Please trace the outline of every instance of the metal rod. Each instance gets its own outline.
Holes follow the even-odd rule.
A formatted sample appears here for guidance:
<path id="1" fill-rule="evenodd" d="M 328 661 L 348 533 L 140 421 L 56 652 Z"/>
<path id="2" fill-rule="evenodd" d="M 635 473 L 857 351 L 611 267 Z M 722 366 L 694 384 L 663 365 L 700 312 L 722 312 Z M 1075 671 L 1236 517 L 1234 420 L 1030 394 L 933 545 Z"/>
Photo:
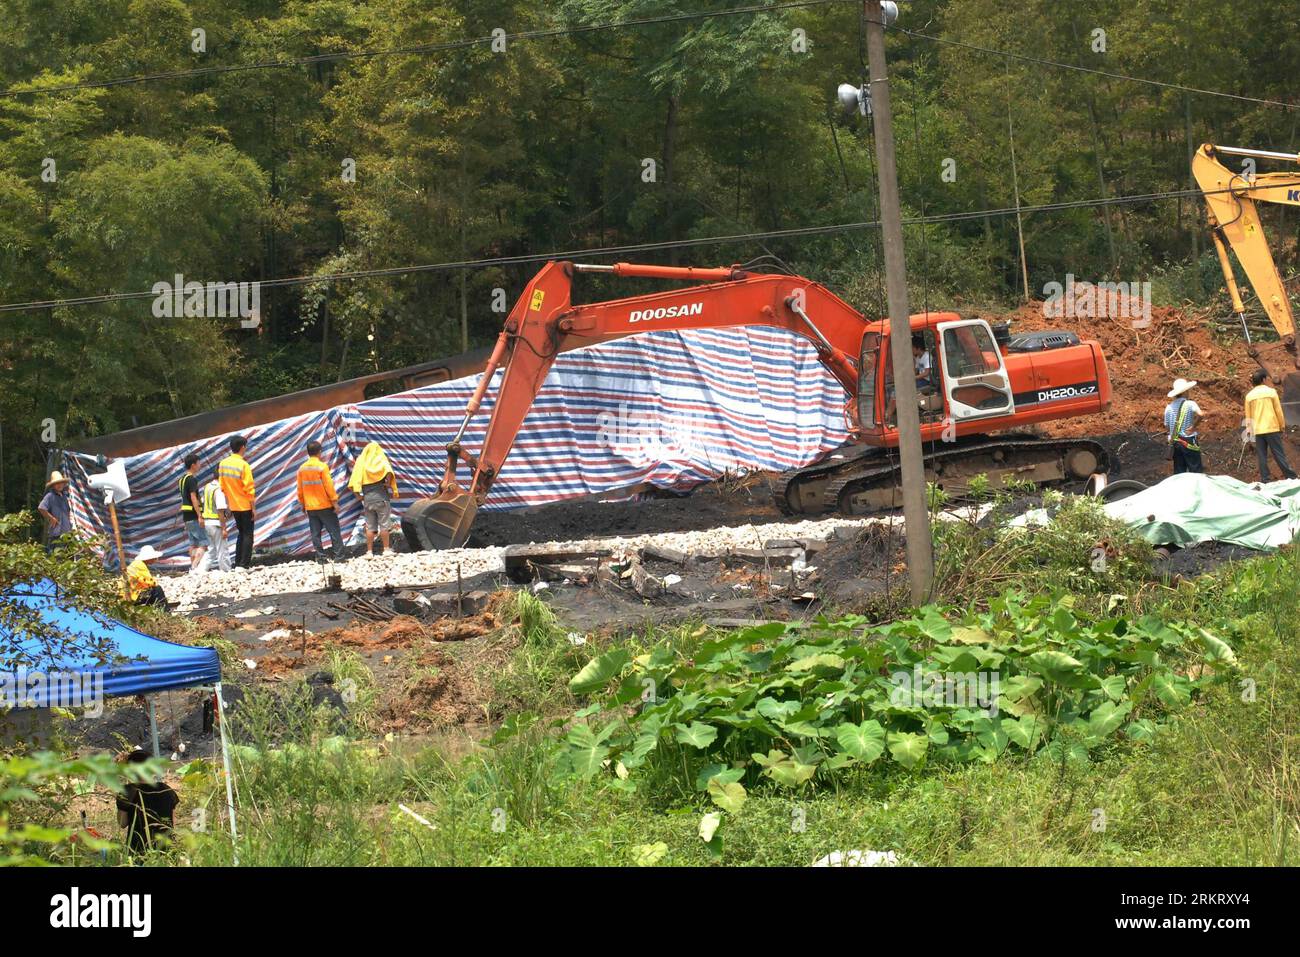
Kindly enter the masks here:
<path id="1" fill-rule="evenodd" d="M 112 500 L 112 495 L 110 491 L 107 502 L 119 563 L 119 567 L 126 591 L 125 596 L 128 601 L 132 600 L 130 582 L 125 561 L 118 520 L 114 502 Z"/>
<path id="2" fill-rule="evenodd" d="M 1261 150 L 1246 148 L 1214 146 L 1215 152 L 1228 155 L 1266 159 L 1274 159 L 1295 162 L 1300 162 L 1300 154 Z"/>
<path id="3" fill-rule="evenodd" d="M 803 320 L 811 330 L 816 338 L 829 353 L 835 351 L 830 343 L 813 322 L 806 313 L 804 309 L 798 305 L 794 297 L 790 297 L 785 300 L 788 308 Z"/>

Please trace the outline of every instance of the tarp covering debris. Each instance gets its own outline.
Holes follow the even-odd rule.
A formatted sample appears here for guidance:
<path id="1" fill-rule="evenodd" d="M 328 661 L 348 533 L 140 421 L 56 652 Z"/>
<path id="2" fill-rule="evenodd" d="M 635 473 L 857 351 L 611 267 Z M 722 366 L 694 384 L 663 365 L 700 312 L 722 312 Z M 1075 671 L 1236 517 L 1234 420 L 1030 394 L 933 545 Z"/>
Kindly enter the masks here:
<path id="1" fill-rule="evenodd" d="M 1290 543 L 1300 534 L 1300 480 L 1283 480 L 1265 484 L 1243 482 L 1232 477 L 1186 473 L 1171 476 L 1133 496 L 1105 505 L 1108 514 L 1131 525 L 1152 544 L 1185 546 L 1203 542 L 1215 541 L 1260 550 L 1271 550 Z"/>
<path id="2" fill-rule="evenodd" d="M 731 471 L 787 469 L 805 464 L 845 441 L 844 391 L 822 366 L 808 341 L 770 327 L 654 332 L 559 355 L 485 504 L 486 510 L 536 505 L 645 484 L 682 491 Z M 436 494 L 447 443 L 455 433 L 479 375 L 321 412 L 306 414 L 244 431 L 257 488 L 255 547 L 301 553 L 311 548 L 307 520 L 296 500 L 296 472 L 311 438 L 321 442 L 340 494 L 339 511 L 343 528 L 359 539 L 361 500 L 345 489 L 356 456 L 369 441 L 379 441 L 390 458 L 399 483 L 396 514 L 417 498 Z M 127 558 L 147 543 L 162 551 L 169 566 L 186 566 L 186 541 L 179 515 L 178 481 L 186 452 L 200 455 L 200 477 L 205 483 L 227 450 L 225 434 L 123 459 L 133 496 L 118 509 Z M 90 489 L 82 465 L 69 460 L 74 522 L 81 531 L 109 537 L 109 519 L 100 494 Z M 497 390 L 489 389 L 481 411 L 465 434 L 466 448 L 479 449 Z"/>

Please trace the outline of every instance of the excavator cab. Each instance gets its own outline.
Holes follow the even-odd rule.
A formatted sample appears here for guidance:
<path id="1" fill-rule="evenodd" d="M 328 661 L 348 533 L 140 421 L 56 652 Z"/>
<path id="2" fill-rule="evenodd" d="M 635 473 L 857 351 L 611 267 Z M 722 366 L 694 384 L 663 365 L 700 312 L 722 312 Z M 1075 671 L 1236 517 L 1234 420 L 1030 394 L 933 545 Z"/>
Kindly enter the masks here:
<path id="1" fill-rule="evenodd" d="M 989 325 L 981 319 L 940 322 L 912 331 L 915 384 L 922 428 L 950 419 L 955 422 L 1012 415 L 1016 409 L 1006 365 Z M 864 334 L 860 351 L 857 402 L 858 419 L 863 429 L 881 436 L 897 429 L 892 364 L 887 337 L 871 330 Z"/>
<path id="2" fill-rule="evenodd" d="M 1005 364 L 988 324 L 980 319 L 938 323 L 936 328 L 939 336 L 941 362 L 944 379 L 944 393 L 949 414 L 955 421 L 1006 415 L 1014 413 L 1014 401 Z"/>

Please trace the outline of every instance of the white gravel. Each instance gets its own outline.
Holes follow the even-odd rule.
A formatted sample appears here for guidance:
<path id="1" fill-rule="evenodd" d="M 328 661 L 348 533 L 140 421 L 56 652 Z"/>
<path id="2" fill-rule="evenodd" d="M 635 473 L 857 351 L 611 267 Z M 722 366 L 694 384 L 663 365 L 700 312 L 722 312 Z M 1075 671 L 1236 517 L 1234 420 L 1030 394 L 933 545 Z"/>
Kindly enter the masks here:
<path id="1" fill-rule="evenodd" d="M 159 578 L 169 602 L 177 602 L 179 612 L 192 611 L 199 605 L 231 603 L 259 596 L 311 592 L 323 590 L 328 573 L 340 574 L 344 590 L 378 589 L 385 586 L 408 587 L 455 582 L 459 565 L 461 577 L 468 578 L 482 573 L 503 571 L 503 546 L 408 553 L 390 553 L 372 558 L 360 557 L 331 565 L 299 561 L 225 572 Z M 629 555 L 645 544 L 653 544 L 686 552 L 720 553 L 733 548 L 759 548 L 770 539 L 827 539 L 839 527 L 858 527 L 891 521 L 883 517 L 856 519 L 839 518 L 725 527 L 694 531 L 653 533 L 629 537 L 613 537 L 561 542 L 531 543 L 609 549 L 616 555 Z"/>

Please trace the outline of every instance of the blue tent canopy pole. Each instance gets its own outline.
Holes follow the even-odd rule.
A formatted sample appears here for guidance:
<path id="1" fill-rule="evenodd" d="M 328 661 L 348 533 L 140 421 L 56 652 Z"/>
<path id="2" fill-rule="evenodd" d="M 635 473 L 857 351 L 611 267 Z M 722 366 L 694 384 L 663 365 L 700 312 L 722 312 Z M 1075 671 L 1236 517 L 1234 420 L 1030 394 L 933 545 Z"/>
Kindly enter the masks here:
<path id="1" fill-rule="evenodd" d="M 149 705 L 149 719 L 152 749 L 152 753 L 154 757 L 160 757 L 160 744 L 156 713 L 156 695 L 150 695 L 148 699 Z"/>

